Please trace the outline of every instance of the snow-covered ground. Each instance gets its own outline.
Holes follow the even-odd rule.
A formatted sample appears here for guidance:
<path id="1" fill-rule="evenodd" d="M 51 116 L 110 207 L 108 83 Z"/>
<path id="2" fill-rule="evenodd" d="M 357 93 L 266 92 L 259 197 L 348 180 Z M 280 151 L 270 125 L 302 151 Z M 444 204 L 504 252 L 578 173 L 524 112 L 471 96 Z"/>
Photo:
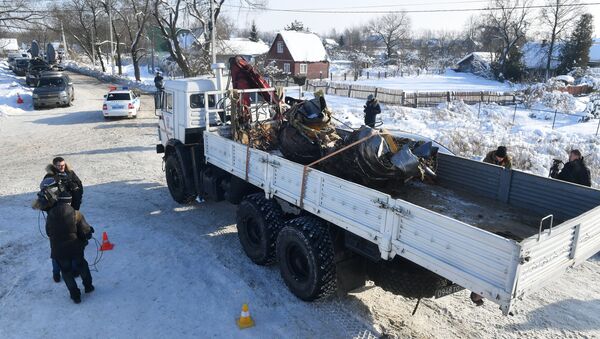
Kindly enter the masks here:
<path id="1" fill-rule="evenodd" d="M 370 79 L 362 79 L 352 83 L 391 89 L 400 89 L 406 92 L 417 92 L 462 91 L 493 91 L 502 92 L 513 91 L 514 89 L 510 84 L 482 78 L 469 73 L 456 72 L 448 69 L 445 74 L 437 75 L 429 75 L 431 74 L 397 77 L 391 77 L 378 79 L 374 77 L 372 72 Z"/>
<path id="2" fill-rule="evenodd" d="M 151 109 L 151 98 L 143 96 L 142 112 L 137 120 L 103 120 L 100 111 L 107 85 L 85 76 L 72 74 L 77 96 L 73 107 L 31 111 L 31 97 L 24 96 L 25 104 L 17 107 L 15 90 L 26 90 L 10 84 L 23 80 L 13 78 L 0 67 L 0 112 L 7 113 L 0 121 L 0 161 L 4 164 L 0 184 L 0 338 L 80 338 L 84 337 L 137 338 L 251 337 L 338 338 L 376 336 L 408 338 L 515 338 L 600 337 L 600 258 L 595 257 L 519 303 L 514 317 L 504 317 L 493 302 L 477 308 L 471 304 L 466 290 L 440 300 L 423 300 L 415 316 L 410 316 L 416 301 L 387 293 L 376 287 L 368 286 L 345 297 L 333 297 L 313 304 L 300 301 L 287 290 L 276 267 L 256 267 L 244 254 L 236 235 L 234 206 L 224 202 L 179 206 L 171 200 L 165 183 L 161 157 L 154 152 L 157 121 Z M 85 189 L 82 211 L 96 230 L 96 238 L 105 230 L 116 245 L 114 250 L 105 253 L 93 274 L 96 291 L 84 296 L 81 305 L 72 304 L 63 283 L 52 282 L 48 241 L 43 236 L 43 219 L 28 206 L 34 198 L 46 164 L 56 155 L 64 156 L 83 181 Z M 557 131 L 551 132 L 543 125 L 511 131 L 504 113 L 492 105 L 485 106 L 479 121 L 476 109 L 458 104 L 431 110 L 422 110 L 384 106 L 383 118 L 387 127 L 414 131 L 434 137 L 460 154 L 479 156 L 499 142 L 506 142 L 514 151 L 521 142 L 530 156 L 536 152 L 546 155 L 568 148 L 569 143 L 588 140 L 598 155 L 598 141 L 588 134 L 588 125 L 563 121 Z M 357 125 L 362 117 L 362 100 L 328 96 L 329 105 L 340 119 Z M 257 327 L 240 331 L 233 322 L 244 302 L 248 302 Z M 87 250 L 88 261 L 93 262 L 97 252 L 90 245 Z M 517 167 L 526 164 L 517 157 Z M 527 118 L 518 112 L 518 120 Z"/>

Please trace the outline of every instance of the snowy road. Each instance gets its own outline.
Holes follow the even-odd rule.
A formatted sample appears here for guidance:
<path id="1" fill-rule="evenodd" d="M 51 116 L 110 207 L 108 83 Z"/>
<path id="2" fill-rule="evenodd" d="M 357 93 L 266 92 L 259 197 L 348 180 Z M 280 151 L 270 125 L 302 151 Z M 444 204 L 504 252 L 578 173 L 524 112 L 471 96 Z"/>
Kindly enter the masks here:
<path id="1" fill-rule="evenodd" d="M 467 301 L 468 293 L 464 291 L 443 299 L 423 301 L 415 316 L 410 317 L 415 301 L 386 293 L 374 286 L 342 298 L 336 297 L 318 303 L 306 303 L 298 300 L 287 290 L 276 267 L 257 267 L 244 255 L 236 235 L 234 206 L 227 203 L 208 203 L 180 206 L 173 202 L 166 187 L 160 156 L 155 153 L 156 121 L 148 97 L 144 97 L 139 119 L 103 121 L 100 110 L 107 85 L 90 78 L 74 74 L 76 101 L 73 107 L 32 112 L 30 98 L 26 97 L 24 109 L 9 110 L 8 116 L 0 120 L 0 161 L 3 165 L 0 177 L 0 338 L 76 338 L 99 337 L 124 338 L 286 337 L 299 338 L 342 338 L 380 333 L 391 337 L 440 338 L 600 337 L 600 258 L 592 259 L 560 280 L 523 301 L 514 317 L 504 317 L 493 303 L 477 308 Z M 73 305 L 63 283 L 52 282 L 48 241 L 39 233 L 40 215 L 29 207 L 47 163 L 56 155 L 64 156 L 83 181 L 85 188 L 82 210 L 98 234 L 106 230 L 116 249 L 105 253 L 93 275 L 96 292 L 84 296 L 81 305 Z M 233 323 L 243 303 L 248 303 L 257 326 L 240 332 Z M 91 263 L 96 254 L 91 245 L 85 254 Z"/>

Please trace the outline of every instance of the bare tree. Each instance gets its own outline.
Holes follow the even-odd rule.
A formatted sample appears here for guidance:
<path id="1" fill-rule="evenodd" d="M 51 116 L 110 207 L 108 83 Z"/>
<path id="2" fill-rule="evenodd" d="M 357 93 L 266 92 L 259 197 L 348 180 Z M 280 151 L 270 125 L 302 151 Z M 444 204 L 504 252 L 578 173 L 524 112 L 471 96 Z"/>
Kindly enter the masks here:
<path id="1" fill-rule="evenodd" d="M 150 0 L 122 0 L 128 6 L 123 6 L 117 10 L 117 14 L 122 20 L 125 28 L 125 32 L 128 36 L 130 44 L 129 49 L 132 58 L 132 62 L 134 69 L 134 73 L 136 81 L 140 81 L 141 77 L 139 64 L 140 60 L 145 54 L 145 50 L 141 44 L 145 28 L 148 21 L 152 14 L 150 6 Z"/>
<path id="2" fill-rule="evenodd" d="M 507 68 L 507 62 L 509 54 L 512 50 L 525 40 L 526 31 L 529 24 L 530 5 L 532 0 L 492 0 L 490 6 L 495 9 L 490 11 L 486 18 L 487 24 L 495 28 L 496 37 L 501 43 L 498 60 L 500 67 L 500 72 L 505 73 Z"/>
<path id="3" fill-rule="evenodd" d="M 377 35 L 384 44 L 386 48 L 386 52 L 387 62 L 393 59 L 397 53 L 398 48 L 401 44 L 402 40 L 409 37 L 411 24 L 410 18 L 406 12 L 401 12 L 399 13 L 391 13 L 379 18 L 375 18 L 370 22 L 368 27 L 370 32 Z"/>
<path id="4" fill-rule="evenodd" d="M 217 29 L 216 33 L 218 33 L 219 23 L 219 17 L 223 4 L 226 0 L 154 0 L 154 8 L 153 15 L 157 22 L 162 36 L 168 42 L 167 47 L 170 55 L 182 71 L 185 77 L 192 76 L 201 73 L 207 73 L 210 69 L 211 60 L 210 55 L 210 39 L 213 29 Z M 194 36 L 201 44 L 200 49 L 188 51 L 184 50 L 177 39 L 179 34 L 184 31 L 192 34 L 196 33 L 202 36 Z M 196 30 L 181 29 L 181 23 L 182 15 L 187 15 L 195 20 Z M 237 0 L 253 8 L 259 8 L 265 5 L 265 0 Z M 215 22 L 212 22 L 210 10 L 211 1 L 214 9 L 213 17 Z M 222 31 L 227 31 L 224 25 Z"/>
<path id="5" fill-rule="evenodd" d="M 39 23 L 44 17 L 42 11 L 36 10 L 35 1 L 29 0 L 4 0 L 0 2 L 0 27 L 6 29 L 20 29 L 25 28 L 33 23 Z"/>
<path id="6" fill-rule="evenodd" d="M 545 4 L 547 7 L 542 8 L 540 18 L 542 25 L 546 30 L 549 44 L 547 54 L 547 58 L 545 75 L 546 81 L 549 77 L 552 58 L 558 41 L 569 28 L 573 25 L 577 18 L 581 13 L 582 7 L 578 0 L 547 0 Z"/>

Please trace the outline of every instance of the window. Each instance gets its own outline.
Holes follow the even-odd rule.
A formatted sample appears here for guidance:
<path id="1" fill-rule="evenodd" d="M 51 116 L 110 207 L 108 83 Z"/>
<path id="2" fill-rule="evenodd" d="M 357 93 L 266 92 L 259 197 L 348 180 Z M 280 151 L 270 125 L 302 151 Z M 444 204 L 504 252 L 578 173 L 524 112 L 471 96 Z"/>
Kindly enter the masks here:
<path id="1" fill-rule="evenodd" d="M 38 87 L 61 87 L 65 85 L 65 81 L 61 78 L 41 78 L 38 83 Z"/>
<path id="2" fill-rule="evenodd" d="M 307 64 L 300 64 L 300 69 L 299 73 L 302 74 L 307 74 Z"/>
<path id="3" fill-rule="evenodd" d="M 277 53 L 282 54 L 283 52 L 283 43 L 282 41 L 278 41 L 277 44 Z"/>
<path id="4" fill-rule="evenodd" d="M 190 108 L 195 109 L 203 109 L 205 106 L 204 97 L 205 99 L 204 93 L 197 93 L 199 94 L 194 94 L 190 95 Z M 209 108 L 214 108 L 215 106 L 215 96 L 213 95 L 208 95 L 208 104 Z"/>
<path id="5" fill-rule="evenodd" d="M 284 63 L 283 71 L 286 73 L 290 73 L 290 64 L 288 63 Z"/>
<path id="6" fill-rule="evenodd" d="M 130 99 L 130 94 L 128 93 L 109 93 L 107 96 L 106 100 L 109 101 L 129 101 Z"/>
<path id="7" fill-rule="evenodd" d="M 164 107 L 165 111 L 170 112 L 174 111 L 173 110 L 173 94 L 169 92 L 164 92 L 165 99 L 164 101 L 165 105 Z"/>

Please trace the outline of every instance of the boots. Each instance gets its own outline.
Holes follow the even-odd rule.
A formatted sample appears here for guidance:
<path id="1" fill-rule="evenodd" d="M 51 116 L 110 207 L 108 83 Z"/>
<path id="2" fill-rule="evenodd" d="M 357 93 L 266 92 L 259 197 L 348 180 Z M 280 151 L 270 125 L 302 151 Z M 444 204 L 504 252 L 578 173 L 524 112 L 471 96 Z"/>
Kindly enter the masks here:
<path id="1" fill-rule="evenodd" d="M 61 279 L 60 273 L 53 273 L 53 278 L 54 282 L 58 283 L 62 280 Z"/>
<path id="2" fill-rule="evenodd" d="M 94 291 L 95 289 L 95 287 L 94 286 L 90 284 L 89 286 L 85 286 L 84 291 L 85 289 L 85 293 L 90 293 Z"/>
<path id="3" fill-rule="evenodd" d="M 77 287 L 77 289 L 70 291 L 70 296 L 73 301 L 75 304 L 79 304 L 81 301 L 81 294 L 79 289 Z"/>

